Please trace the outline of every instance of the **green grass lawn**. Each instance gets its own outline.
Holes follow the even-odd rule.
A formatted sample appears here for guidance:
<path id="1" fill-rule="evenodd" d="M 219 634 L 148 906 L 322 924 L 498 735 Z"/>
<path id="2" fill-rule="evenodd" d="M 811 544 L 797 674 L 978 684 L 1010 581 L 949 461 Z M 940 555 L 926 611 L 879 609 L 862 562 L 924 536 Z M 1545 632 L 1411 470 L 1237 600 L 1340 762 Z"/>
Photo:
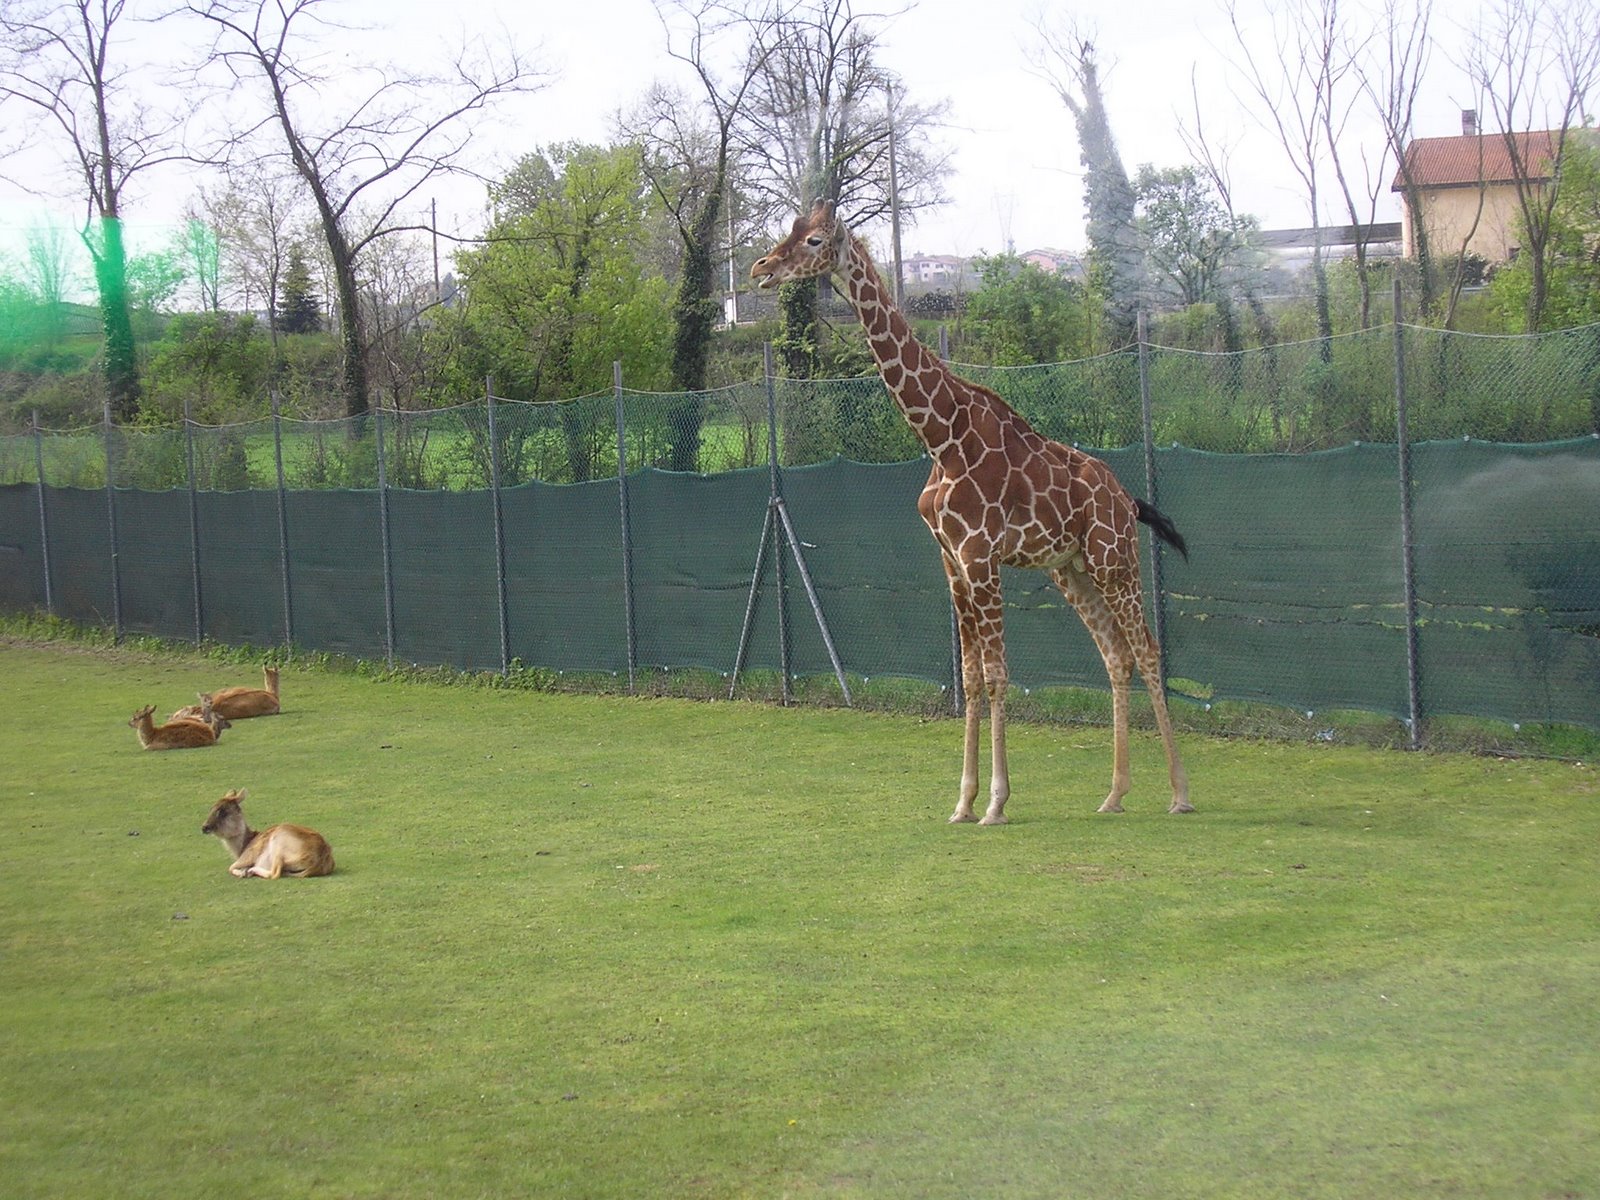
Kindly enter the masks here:
<path id="1" fill-rule="evenodd" d="M 1197 815 L 1169 817 L 1160 744 L 1137 734 L 1127 814 L 1096 816 L 1110 776 L 1108 730 L 1013 725 L 1010 826 L 947 826 L 960 762 L 958 725 L 883 714 L 450 687 L 285 667 L 283 716 L 238 723 L 213 750 L 142 753 L 125 720 L 146 702 L 167 713 L 202 689 L 259 679 L 247 664 L 0 641 L 0 816 L 0 1194 L 9 1197 L 1055 1197 L 1600 1197 L 1600 795 L 1592 766 L 1185 737 Z M 236 786 L 257 829 L 284 819 L 315 826 L 332 842 L 339 871 L 322 880 L 234 880 L 222 844 L 198 832 L 210 803 Z"/>

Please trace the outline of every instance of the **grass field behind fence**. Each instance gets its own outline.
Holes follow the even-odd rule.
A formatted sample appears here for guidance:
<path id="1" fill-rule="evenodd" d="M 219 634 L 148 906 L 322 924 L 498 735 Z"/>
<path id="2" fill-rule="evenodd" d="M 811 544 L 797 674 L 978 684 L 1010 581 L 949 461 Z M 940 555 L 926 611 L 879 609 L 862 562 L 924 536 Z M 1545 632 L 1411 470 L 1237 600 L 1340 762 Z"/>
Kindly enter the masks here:
<path id="1" fill-rule="evenodd" d="M 959 726 L 902 716 L 452 687 L 285 667 L 283 716 L 237 724 L 213 750 L 141 753 L 125 720 L 146 702 L 170 712 L 200 689 L 259 678 L 252 665 L 0 641 L 0 817 L 0 1193 L 8 1197 L 579 1197 L 1599 1197 L 1600 803 L 1593 766 L 1185 737 L 1197 815 L 1169 817 L 1159 743 L 1137 734 L 1127 814 L 1095 816 L 1109 778 L 1108 732 L 1013 725 L 1010 826 L 947 826 L 959 764 Z M 339 871 L 316 880 L 235 881 L 223 846 L 198 832 L 208 806 L 229 787 L 246 787 L 252 823 L 310 823 L 332 841 Z"/>

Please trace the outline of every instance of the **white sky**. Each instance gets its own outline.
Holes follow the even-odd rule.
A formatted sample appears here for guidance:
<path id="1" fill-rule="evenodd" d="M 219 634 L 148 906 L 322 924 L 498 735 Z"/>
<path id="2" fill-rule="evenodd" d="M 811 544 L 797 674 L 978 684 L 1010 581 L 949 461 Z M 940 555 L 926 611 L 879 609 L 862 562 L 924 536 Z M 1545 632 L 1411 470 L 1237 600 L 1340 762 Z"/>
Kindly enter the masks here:
<path id="1" fill-rule="evenodd" d="M 1003 249 L 1008 236 L 1018 251 L 1047 246 L 1079 251 L 1083 246 L 1083 194 L 1075 130 L 1070 114 L 1049 85 L 1030 70 L 1027 51 L 1037 12 L 1053 22 L 1074 13 L 1095 34 L 1112 126 L 1130 175 L 1144 162 L 1173 167 L 1190 161 L 1177 127 L 1191 122 L 1191 72 L 1206 99 L 1208 138 L 1229 146 L 1236 206 L 1272 228 L 1309 225 L 1306 201 L 1277 137 L 1263 130 L 1240 75 L 1227 64 L 1238 52 L 1220 0 L 1140 0 L 1136 3 L 1090 3 L 1076 9 L 1029 0 L 911 0 L 905 11 L 883 24 L 882 63 L 900 75 L 911 99 L 951 101 L 945 141 L 954 152 L 948 206 L 923 216 L 902 236 L 905 252 L 969 254 Z M 460 33 L 506 29 L 559 72 L 544 92 L 516 99 L 504 118 L 478 134 L 478 166 L 493 173 L 535 147 L 562 140 L 607 140 L 614 116 L 658 77 L 683 78 L 683 68 L 664 54 L 662 31 L 649 0 L 462 0 L 448 7 L 433 0 L 341 0 L 340 11 L 349 21 L 375 28 L 347 52 L 369 62 L 421 56 Z M 82 205 L 69 190 L 50 204 L 16 186 L 15 177 L 48 178 L 35 162 L 0 162 L 0 247 L 16 247 L 23 231 L 46 210 L 71 229 L 81 220 Z M 192 168 L 151 179 L 128 199 L 126 217 L 136 246 L 176 219 L 197 182 Z M 1435 136 L 1460 132 L 1460 108 L 1473 106 L 1461 74 L 1442 45 L 1436 47 L 1416 133 Z M 442 222 L 467 231 L 481 221 L 481 187 L 465 185 L 437 195 Z M 1270 44 L 1273 12 L 1283 12 L 1285 0 L 1237 0 L 1252 35 Z M 1350 153 L 1381 151 L 1382 135 L 1372 119 L 1357 119 L 1346 140 Z M 1435 13 L 1435 37 L 1458 43 L 1466 5 L 1450 5 L 1454 15 Z M 1376 219 L 1398 220 L 1398 206 L 1386 189 Z M 1369 13 L 1378 0 L 1345 0 Z M 1341 223 L 1344 213 L 1328 210 L 1322 219 Z"/>

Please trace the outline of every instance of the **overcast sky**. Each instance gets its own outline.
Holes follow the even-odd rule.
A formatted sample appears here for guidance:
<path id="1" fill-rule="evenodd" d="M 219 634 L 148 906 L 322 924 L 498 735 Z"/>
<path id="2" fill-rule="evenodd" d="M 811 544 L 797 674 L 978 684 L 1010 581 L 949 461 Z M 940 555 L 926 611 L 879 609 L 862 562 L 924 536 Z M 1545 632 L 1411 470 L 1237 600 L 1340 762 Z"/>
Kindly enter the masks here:
<path id="1" fill-rule="evenodd" d="M 966 255 L 1005 248 L 1083 248 L 1083 189 L 1074 124 L 1060 98 L 1028 65 L 1037 15 L 1056 22 L 1073 12 L 1095 34 L 1110 117 L 1129 174 L 1142 163 L 1176 167 L 1189 161 L 1178 126 L 1192 123 L 1191 75 L 1204 97 L 1209 138 L 1230 147 L 1236 206 L 1272 228 L 1309 225 L 1307 203 L 1279 142 L 1261 126 L 1259 104 L 1243 102 L 1247 85 L 1229 62 L 1239 51 L 1220 0 L 1142 0 L 1138 3 L 1094 2 L 1074 9 L 1032 0 L 909 0 L 904 11 L 882 23 L 882 60 L 918 102 L 950 101 L 948 125 L 939 135 L 953 153 L 948 206 L 922 216 L 904 233 L 904 250 Z M 552 67 L 552 82 L 537 95 L 523 97 L 475 142 L 478 166 L 492 173 L 537 146 L 571 139 L 605 141 L 617 110 L 631 104 L 655 78 L 683 76 L 663 49 L 663 34 L 650 0 L 461 0 L 346 0 L 340 10 L 377 30 L 350 50 L 367 61 L 417 56 L 466 30 L 482 32 L 503 27 Z M 1434 19 L 1439 40 L 1416 134 L 1443 135 L 1460 132 L 1460 109 L 1473 103 L 1449 53 L 1470 10 L 1455 4 Z M 15 177 L 44 178 L 37 163 L 0 163 L 0 244 L 12 245 L 45 206 L 72 229 L 82 220 L 83 203 L 69 191 L 47 206 L 15 184 Z M 135 242 L 148 244 L 164 224 L 176 220 L 195 185 L 193 171 L 146 180 L 129 198 L 126 215 Z M 481 185 L 440 191 L 441 220 L 468 233 L 481 219 Z M 1282 12 L 1285 0 L 1237 0 L 1253 38 L 1272 43 L 1272 12 Z M 1382 134 L 1372 119 L 1353 120 L 1346 141 L 1350 154 L 1381 154 Z M 1366 27 L 1373 28 L 1376 0 L 1344 0 L 1349 11 L 1367 10 Z M 1398 220 L 1398 203 L 1385 191 L 1377 219 Z M 1344 215 L 1329 211 L 1322 219 L 1342 223 Z"/>

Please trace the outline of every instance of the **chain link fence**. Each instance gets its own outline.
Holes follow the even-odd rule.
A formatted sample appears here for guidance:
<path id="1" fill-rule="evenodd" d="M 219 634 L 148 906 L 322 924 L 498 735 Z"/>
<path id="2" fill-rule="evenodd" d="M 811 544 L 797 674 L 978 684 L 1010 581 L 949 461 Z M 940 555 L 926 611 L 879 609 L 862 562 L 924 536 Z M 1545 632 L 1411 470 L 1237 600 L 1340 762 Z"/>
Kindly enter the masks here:
<path id="1" fill-rule="evenodd" d="M 627 676 L 662 667 L 833 679 L 847 698 L 853 682 L 891 676 L 956 687 L 948 596 L 935 552 L 913 509 L 928 464 L 878 378 L 798 381 L 769 378 L 706 393 L 653 394 L 625 388 L 542 406 L 483 398 L 454 408 L 311 423 L 280 417 L 226 427 L 42 429 L 0 441 L 0 606 L 166 637 L 273 645 L 489 672 L 521 665 Z M 1600 729 L 1600 327 L 1525 338 L 1489 338 L 1402 326 L 1236 354 L 1199 354 L 1144 346 L 1082 362 L 1012 369 L 957 366 L 958 372 L 998 392 L 1046 435 L 1100 451 L 1132 493 L 1154 498 L 1188 538 L 1189 561 L 1153 546 L 1145 573 L 1173 693 L 1199 705 L 1245 700 L 1308 713 L 1345 708 L 1395 716 L 1420 737 L 1422 719 L 1449 714 Z M 1007 641 L 1013 678 L 1022 688 L 1104 687 L 1103 667 L 1063 600 L 1038 573 L 1007 572 Z"/>

